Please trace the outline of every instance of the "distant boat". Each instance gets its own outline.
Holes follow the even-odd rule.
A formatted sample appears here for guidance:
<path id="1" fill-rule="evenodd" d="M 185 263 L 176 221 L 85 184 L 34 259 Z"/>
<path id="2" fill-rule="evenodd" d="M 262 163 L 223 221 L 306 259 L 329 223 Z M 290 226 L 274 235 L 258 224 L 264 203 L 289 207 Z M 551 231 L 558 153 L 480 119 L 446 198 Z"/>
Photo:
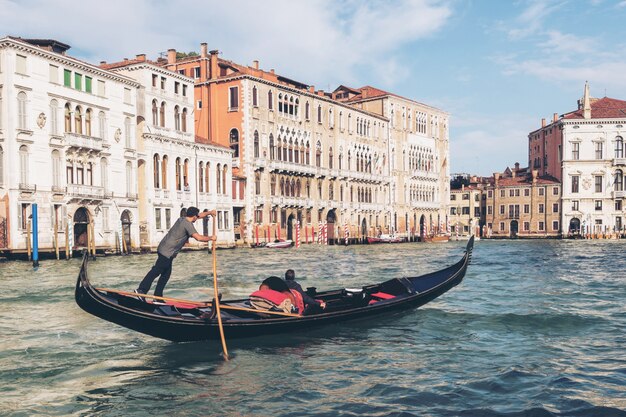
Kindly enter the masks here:
<path id="1" fill-rule="evenodd" d="M 423 241 L 429 243 L 444 242 L 448 242 L 450 237 L 447 235 L 436 235 L 434 236 L 427 236 L 423 238 Z"/>
<path id="2" fill-rule="evenodd" d="M 405 242 L 403 238 L 396 237 L 389 235 L 381 234 L 380 237 L 368 237 L 367 239 L 369 244 L 384 243 L 400 243 Z"/>
<path id="3" fill-rule="evenodd" d="M 265 245 L 266 248 L 287 248 L 292 246 L 293 244 L 292 240 L 282 240 L 280 241 L 270 242 Z"/>

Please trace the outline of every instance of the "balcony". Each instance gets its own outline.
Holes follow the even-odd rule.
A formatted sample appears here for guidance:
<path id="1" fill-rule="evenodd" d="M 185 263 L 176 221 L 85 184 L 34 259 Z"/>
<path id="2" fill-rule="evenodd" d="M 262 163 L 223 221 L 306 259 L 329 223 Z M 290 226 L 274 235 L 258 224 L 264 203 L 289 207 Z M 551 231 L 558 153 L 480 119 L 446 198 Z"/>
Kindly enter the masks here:
<path id="1" fill-rule="evenodd" d="M 126 197 L 128 200 L 135 201 L 138 199 L 138 194 L 136 193 L 130 192 L 126 192 Z"/>
<path id="2" fill-rule="evenodd" d="M 66 187 L 56 186 L 52 186 L 51 188 L 52 194 L 57 195 L 64 195 L 66 192 Z"/>
<path id="3" fill-rule="evenodd" d="M 307 176 L 312 176 L 316 174 L 318 168 L 307 165 L 299 164 L 288 162 L 272 160 L 268 162 L 270 170 L 290 174 L 301 174 Z"/>
<path id="4" fill-rule="evenodd" d="M 613 196 L 614 199 L 625 198 L 626 198 L 626 191 L 622 191 L 624 190 L 620 191 L 614 191 L 612 192 Z"/>
<path id="5" fill-rule="evenodd" d="M 255 157 L 253 161 L 254 167 L 255 169 L 260 168 L 265 168 L 267 165 L 267 160 L 264 158 Z"/>
<path id="6" fill-rule="evenodd" d="M 626 158 L 614 158 L 613 161 L 613 165 L 616 166 L 626 166 Z"/>
<path id="7" fill-rule="evenodd" d="M 83 185 L 69 184 L 67 187 L 67 194 L 71 199 L 76 200 L 103 200 L 112 197 L 112 193 L 106 192 L 103 187 L 87 185 Z"/>
<path id="8" fill-rule="evenodd" d="M 72 148 L 81 149 L 99 152 L 104 149 L 104 141 L 100 138 L 70 132 L 66 132 L 64 138 L 65 143 L 68 147 Z"/>
<path id="9" fill-rule="evenodd" d="M 36 184 L 23 183 L 19 183 L 19 189 L 21 192 L 28 193 L 34 193 L 36 190 L 37 189 Z"/>

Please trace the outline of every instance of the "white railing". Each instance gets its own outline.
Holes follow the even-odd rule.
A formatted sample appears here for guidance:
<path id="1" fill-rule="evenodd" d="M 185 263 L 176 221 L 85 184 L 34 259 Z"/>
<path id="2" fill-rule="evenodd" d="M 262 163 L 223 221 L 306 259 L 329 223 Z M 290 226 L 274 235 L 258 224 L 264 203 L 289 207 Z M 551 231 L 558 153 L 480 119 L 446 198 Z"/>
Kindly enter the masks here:
<path id="1" fill-rule="evenodd" d="M 104 199 L 109 195 L 105 191 L 103 187 L 87 185 L 83 185 L 69 184 L 67 187 L 67 195 L 74 197 L 79 197 L 97 199 Z"/>
<path id="2" fill-rule="evenodd" d="M 88 149 L 100 151 L 103 149 L 103 140 L 100 138 L 69 132 L 65 132 L 65 142 L 68 146 L 72 147 Z"/>

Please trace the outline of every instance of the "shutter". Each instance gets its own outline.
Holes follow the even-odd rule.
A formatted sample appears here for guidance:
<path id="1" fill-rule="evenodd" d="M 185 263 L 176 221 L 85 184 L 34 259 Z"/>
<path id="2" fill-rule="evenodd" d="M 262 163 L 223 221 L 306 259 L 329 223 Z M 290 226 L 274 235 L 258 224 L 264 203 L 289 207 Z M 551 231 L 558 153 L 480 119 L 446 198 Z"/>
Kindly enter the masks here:
<path id="1" fill-rule="evenodd" d="M 66 69 L 65 71 L 64 69 L 64 86 L 69 87 L 71 87 L 71 71 Z"/>
<path id="2" fill-rule="evenodd" d="M 22 230 L 22 208 L 20 203 L 18 203 L 17 206 L 17 221 L 18 229 L 21 230 Z"/>
<path id="3" fill-rule="evenodd" d="M 87 93 L 91 93 L 92 91 L 92 78 L 90 77 L 85 77 L 85 90 Z"/>

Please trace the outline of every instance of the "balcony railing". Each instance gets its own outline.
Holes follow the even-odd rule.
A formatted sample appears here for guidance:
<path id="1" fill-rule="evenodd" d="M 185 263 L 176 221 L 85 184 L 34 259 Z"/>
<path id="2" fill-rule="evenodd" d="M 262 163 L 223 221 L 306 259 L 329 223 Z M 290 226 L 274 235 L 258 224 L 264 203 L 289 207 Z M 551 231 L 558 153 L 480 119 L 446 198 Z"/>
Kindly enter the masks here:
<path id="1" fill-rule="evenodd" d="M 127 192 L 126 195 L 127 199 L 132 200 L 137 200 L 138 198 L 138 194 L 133 192 Z"/>
<path id="2" fill-rule="evenodd" d="M 65 143 L 71 147 L 80 148 L 98 151 L 103 151 L 103 140 L 100 138 L 69 132 L 65 132 Z"/>
<path id="3" fill-rule="evenodd" d="M 37 188 L 35 184 L 23 183 L 19 183 L 19 190 L 25 192 L 35 192 Z"/>
<path id="4" fill-rule="evenodd" d="M 106 193 L 103 187 L 87 185 L 81 185 L 71 184 L 67 186 L 67 194 L 72 197 L 76 197 L 102 200 L 103 199 L 112 197 L 112 193 Z"/>
<path id="5" fill-rule="evenodd" d="M 613 198 L 617 199 L 618 198 L 626 198 L 626 191 L 622 190 L 623 191 L 613 191 Z"/>
<path id="6" fill-rule="evenodd" d="M 66 187 L 57 186 L 53 186 L 52 185 L 51 190 L 54 194 L 65 194 L 66 192 Z"/>
<path id="7" fill-rule="evenodd" d="M 613 160 L 613 164 L 614 166 L 621 165 L 626 165 L 626 158 L 614 158 Z"/>

